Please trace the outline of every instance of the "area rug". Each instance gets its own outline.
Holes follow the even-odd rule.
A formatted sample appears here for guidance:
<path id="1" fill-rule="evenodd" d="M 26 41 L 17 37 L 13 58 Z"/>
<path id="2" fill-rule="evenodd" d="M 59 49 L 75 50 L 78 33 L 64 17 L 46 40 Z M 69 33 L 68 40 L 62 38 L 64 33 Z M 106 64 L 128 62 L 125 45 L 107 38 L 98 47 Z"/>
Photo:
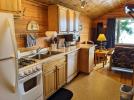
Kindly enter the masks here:
<path id="1" fill-rule="evenodd" d="M 71 92 L 70 90 L 63 88 L 60 89 L 54 94 L 49 98 L 46 100 L 71 100 L 71 99 L 73 96 L 72 90 Z"/>

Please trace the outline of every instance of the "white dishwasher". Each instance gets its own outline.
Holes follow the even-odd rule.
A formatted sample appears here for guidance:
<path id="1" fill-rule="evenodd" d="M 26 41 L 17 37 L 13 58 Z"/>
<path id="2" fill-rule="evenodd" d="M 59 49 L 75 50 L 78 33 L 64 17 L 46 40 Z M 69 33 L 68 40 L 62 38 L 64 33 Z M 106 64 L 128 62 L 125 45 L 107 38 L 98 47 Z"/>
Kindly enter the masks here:
<path id="1" fill-rule="evenodd" d="M 71 81 L 77 74 L 78 73 L 77 68 L 77 63 L 78 51 L 74 51 L 74 52 L 68 54 L 67 57 L 67 83 Z"/>

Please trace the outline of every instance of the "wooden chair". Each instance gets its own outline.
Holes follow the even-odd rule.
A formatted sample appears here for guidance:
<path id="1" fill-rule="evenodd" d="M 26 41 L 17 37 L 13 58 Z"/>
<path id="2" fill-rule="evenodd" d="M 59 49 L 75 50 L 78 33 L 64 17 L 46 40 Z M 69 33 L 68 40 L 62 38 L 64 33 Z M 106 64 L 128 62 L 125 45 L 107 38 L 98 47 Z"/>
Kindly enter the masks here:
<path id="1" fill-rule="evenodd" d="M 107 62 L 107 54 L 101 53 L 95 53 L 95 64 L 103 62 L 101 63 L 103 63 L 103 68 L 104 66 Z"/>

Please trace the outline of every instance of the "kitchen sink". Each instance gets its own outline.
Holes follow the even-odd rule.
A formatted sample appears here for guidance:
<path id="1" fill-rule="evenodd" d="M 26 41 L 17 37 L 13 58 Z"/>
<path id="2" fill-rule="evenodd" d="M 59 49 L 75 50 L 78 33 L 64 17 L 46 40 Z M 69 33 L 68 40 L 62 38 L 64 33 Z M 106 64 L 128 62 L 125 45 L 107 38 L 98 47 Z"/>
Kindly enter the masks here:
<path id="1" fill-rule="evenodd" d="M 56 51 L 52 51 L 47 53 L 50 55 L 54 55 L 62 53 L 63 52 Z"/>
<path id="2" fill-rule="evenodd" d="M 48 54 L 38 54 L 30 58 L 37 59 L 44 59 L 49 57 L 55 55 L 62 53 L 63 52 L 55 51 L 51 51 L 51 52 L 46 53 Z"/>

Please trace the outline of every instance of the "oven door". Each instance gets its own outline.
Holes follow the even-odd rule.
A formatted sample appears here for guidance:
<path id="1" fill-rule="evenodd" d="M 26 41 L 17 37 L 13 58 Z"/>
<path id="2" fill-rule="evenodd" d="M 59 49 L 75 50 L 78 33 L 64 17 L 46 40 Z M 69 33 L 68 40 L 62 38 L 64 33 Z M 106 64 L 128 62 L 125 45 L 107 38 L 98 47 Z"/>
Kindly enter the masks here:
<path id="1" fill-rule="evenodd" d="M 20 100 L 36 100 L 41 97 L 43 97 L 43 91 L 42 76 L 42 71 L 39 71 L 35 73 L 24 78 L 18 81 L 20 82 L 18 83 L 20 95 Z M 43 98 L 41 99 L 43 100 Z"/>

